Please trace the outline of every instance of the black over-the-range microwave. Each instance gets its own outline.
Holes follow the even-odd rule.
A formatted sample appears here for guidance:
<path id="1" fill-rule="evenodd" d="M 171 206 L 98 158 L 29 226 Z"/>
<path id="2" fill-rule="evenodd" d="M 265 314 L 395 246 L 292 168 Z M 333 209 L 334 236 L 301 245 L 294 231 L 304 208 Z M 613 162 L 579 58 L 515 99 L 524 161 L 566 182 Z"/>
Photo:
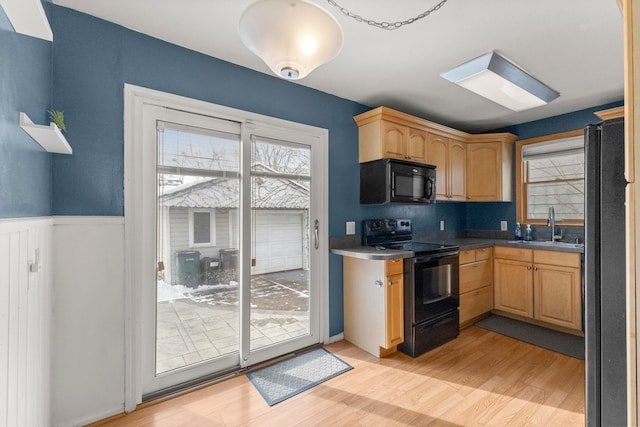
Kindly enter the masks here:
<path id="1" fill-rule="evenodd" d="M 366 162 L 360 164 L 360 204 L 400 203 L 427 204 L 435 202 L 436 179 L 436 166 L 387 158 Z"/>

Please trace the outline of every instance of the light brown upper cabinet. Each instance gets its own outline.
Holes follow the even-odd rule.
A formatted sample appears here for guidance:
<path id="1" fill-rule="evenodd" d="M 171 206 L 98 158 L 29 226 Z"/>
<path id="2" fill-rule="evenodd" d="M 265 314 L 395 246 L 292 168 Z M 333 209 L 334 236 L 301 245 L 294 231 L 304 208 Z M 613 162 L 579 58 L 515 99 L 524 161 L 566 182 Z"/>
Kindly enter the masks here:
<path id="1" fill-rule="evenodd" d="M 457 201 L 511 201 L 512 185 L 512 146 L 516 137 L 510 133 L 470 134 L 385 107 L 379 107 L 354 117 L 359 129 L 359 162 L 365 162 L 382 158 L 391 158 L 436 165 L 436 200 Z"/>
<path id="2" fill-rule="evenodd" d="M 466 184 L 466 143 L 445 137 L 429 132 L 427 142 L 427 163 L 432 164 L 436 166 L 436 196 L 437 200 L 448 200 L 465 201 L 467 196 L 465 188 Z"/>
<path id="3" fill-rule="evenodd" d="M 508 133 L 500 134 L 482 134 L 472 135 L 467 144 L 467 201 L 512 201 L 512 148 L 515 141 L 515 136 Z"/>
<path id="4" fill-rule="evenodd" d="M 426 158 L 429 131 L 435 131 L 443 135 L 450 135 L 455 137 L 459 140 L 463 140 L 468 134 L 394 110 L 384 107 L 380 107 L 354 117 L 359 129 L 359 162 L 365 162 L 382 158 L 392 158 L 420 163 L 433 164 Z"/>
<path id="5" fill-rule="evenodd" d="M 404 159 L 406 156 L 406 148 L 408 137 L 408 128 L 405 126 L 401 126 L 394 123 L 393 122 L 381 121 L 378 126 L 370 126 L 367 130 L 370 131 L 377 131 L 379 126 L 381 134 L 380 138 L 383 157 L 387 157 L 399 159 Z"/>
<path id="6" fill-rule="evenodd" d="M 408 160 L 420 163 L 428 163 L 426 159 L 427 143 L 427 131 L 411 128 L 409 128 L 409 137 L 407 147 L 408 156 Z"/>
<path id="7" fill-rule="evenodd" d="M 360 142 L 359 161 L 362 162 L 383 158 L 391 158 L 411 161 L 419 163 L 425 163 L 426 145 L 427 133 L 423 130 L 412 128 L 392 121 L 384 120 L 380 120 L 366 124 L 359 128 L 359 140 L 364 142 Z"/>

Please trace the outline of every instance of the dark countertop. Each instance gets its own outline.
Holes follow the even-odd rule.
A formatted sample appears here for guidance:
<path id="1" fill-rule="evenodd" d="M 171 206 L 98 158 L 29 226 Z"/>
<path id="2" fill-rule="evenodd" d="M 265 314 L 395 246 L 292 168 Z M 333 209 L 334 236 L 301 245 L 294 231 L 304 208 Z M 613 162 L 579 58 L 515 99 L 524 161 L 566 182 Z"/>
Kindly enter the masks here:
<path id="1" fill-rule="evenodd" d="M 515 247 L 529 249 L 557 251 L 561 252 L 584 253 L 584 244 L 577 244 L 565 242 L 535 241 L 530 242 L 524 241 L 518 241 L 498 239 L 466 238 L 458 238 L 456 239 L 445 239 L 444 243 L 458 245 L 462 250 L 493 246 L 498 246 Z"/>
<path id="2" fill-rule="evenodd" d="M 365 246 L 351 246 L 353 247 L 337 248 L 332 248 L 330 252 L 334 254 L 362 259 L 377 260 L 392 260 L 397 259 L 410 258 L 414 256 L 414 252 L 408 251 L 385 249 L 376 249 L 375 247 Z"/>
<path id="3" fill-rule="evenodd" d="M 414 237 L 414 241 L 441 244 L 455 245 L 460 247 L 460 250 L 464 250 L 495 246 L 518 247 L 529 249 L 548 250 L 563 252 L 584 253 L 584 245 L 576 245 L 569 243 L 553 243 L 544 241 L 524 242 L 515 242 L 510 240 L 485 238 L 462 238 L 426 239 L 418 237 Z M 357 244 L 348 244 L 343 247 L 335 247 L 331 249 L 331 253 L 344 256 L 349 256 L 363 259 L 380 260 L 385 260 L 409 258 L 415 255 L 410 251 L 388 250 L 390 249 L 379 250 L 372 247 L 368 247 Z"/>

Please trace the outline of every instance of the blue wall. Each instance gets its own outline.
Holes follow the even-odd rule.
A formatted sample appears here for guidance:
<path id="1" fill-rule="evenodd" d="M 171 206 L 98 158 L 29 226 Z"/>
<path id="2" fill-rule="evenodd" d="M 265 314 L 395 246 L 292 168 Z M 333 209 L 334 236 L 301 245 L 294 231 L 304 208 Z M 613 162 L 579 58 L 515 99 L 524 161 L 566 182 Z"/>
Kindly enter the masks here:
<path id="1" fill-rule="evenodd" d="M 65 111 L 69 140 L 75 153 L 71 156 L 54 158 L 53 214 L 58 215 L 123 215 L 124 205 L 123 180 L 124 167 L 123 122 L 124 84 L 128 83 L 319 127 L 329 129 L 329 218 L 329 235 L 334 236 L 344 235 L 346 220 L 359 222 L 364 218 L 401 216 L 416 219 L 416 233 L 437 231 L 439 220 L 446 219 L 447 231 L 465 227 L 464 209 L 461 205 L 444 203 L 430 206 L 369 207 L 359 205 L 358 132 L 352 117 L 370 109 L 366 106 L 244 68 L 166 43 L 69 9 L 53 6 L 51 17 L 55 38 L 53 49 L 53 94 L 57 109 Z M 335 335 L 343 331 L 342 258 L 330 256 L 330 334 Z"/>
<path id="2" fill-rule="evenodd" d="M 518 136 L 520 140 L 533 138 L 535 137 L 558 133 L 581 129 L 590 124 L 597 123 L 601 121 L 594 113 L 600 111 L 616 107 L 623 105 L 623 100 L 590 108 L 553 117 L 511 126 L 500 130 L 502 132 L 510 132 Z"/>
<path id="3" fill-rule="evenodd" d="M 330 137 L 330 161 L 333 167 L 352 169 L 357 162 L 357 128 L 352 117 L 369 109 L 368 107 L 181 48 L 65 8 L 54 7 L 52 21 L 56 36 L 53 55 L 54 96 L 59 106 L 66 113 L 70 140 L 75 152 L 72 157 L 56 158 L 54 162 L 55 181 L 53 207 L 55 214 L 88 215 L 123 215 L 123 87 L 128 83 L 254 112 L 329 129 Z M 341 176 L 330 176 L 330 192 L 341 200 L 349 193 Z M 356 205 L 350 197 L 346 197 L 349 209 Z"/>
<path id="4" fill-rule="evenodd" d="M 42 149 L 19 125 L 19 112 L 24 112 L 37 124 L 48 124 L 46 109 L 51 109 L 51 42 L 15 33 L 4 11 L 0 7 L 0 217 L 22 217 L 47 216 L 51 214 L 52 205 L 51 198 L 52 189 L 51 176 L 52 169 L 51 162 L 52 155 Z"/>
<path id="5" fill-rule="evenodd" d="M 470 228 L 498 229 L 500 219 L 515 220 L 515 206 L 511 203 L 441 203 L 427 206 L 360 206 L 359 201 L 358 135 L 353 116 L 366 111 L 369 107 L 178 47 L 107 22 L 62 7 L 52 6 L 49 10 L 55 38 L 53 46 L 53 97 L 56 109 L 64 110 L 68 129 L 67 137 L 74 150 L 73 156 L 53 156 L 52 212 L 56 215 L 124 215 L 123 176 L 124 172 L 123 111 L 124 84 L 128 83 L 283 119 L 329 129 L 329 236 L 345 235 L 345 222 L 380 217 L 407 217 L 414 220 L 415 234 L 435 233 L 439 228 L 439 220 L 445 220 L 446 231 Z M 343 332 L 342 258 L 331 254 L 329 276 L 330 336 Z M 524 135 L 554 133 L 564 125 L 567 130 L 585 126 L 584 118 L 576 126 L 569 117 L 562 117 L 509 128 L 511 132 Z"/>
<path id="6" fill-rule="evenodd" d="M 502 132 L 509 132 L 515 134 L 519 140 L 528 139 L 546 135 L 582 129 L 586 126 L 601 121 L 594 113 L 623 105 L 623 101 L 611 103 L 553 117 L 511 126 L 497 131 Z M 512 175 L 514 179 L 512 202 L 496 203 L 467 203 L 466 210 L 466 229 L 500 230 L 500 220 L 507 220 L 510 230 L 514 229 L 516 218 L 515 185 L 515 162 L 514 160 Z"/>

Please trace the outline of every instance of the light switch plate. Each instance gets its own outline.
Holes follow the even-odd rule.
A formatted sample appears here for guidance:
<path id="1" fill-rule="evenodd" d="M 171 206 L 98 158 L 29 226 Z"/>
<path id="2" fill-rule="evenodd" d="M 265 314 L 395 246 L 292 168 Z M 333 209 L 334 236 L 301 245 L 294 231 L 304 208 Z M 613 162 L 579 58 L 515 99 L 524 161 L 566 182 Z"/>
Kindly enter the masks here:
<path id="1" fill-rule="evenodd" d="M 350 221 L 346 222 L 346 234 L 349 235 L 354 235 L 355 233 L 355 222 L 353 221 Z"/>
<path id="2" fill-rule="evenodd" d="M 444 220 L 441 220 L 440 223 L 440 231 L 444 231 L 445 229 L 445 225 Z"/>
<path id="3" fill-rule="evenodd" d="M 508 229 L 507 221 L 501 221 L 501 231 L 507 231 Z"/>

